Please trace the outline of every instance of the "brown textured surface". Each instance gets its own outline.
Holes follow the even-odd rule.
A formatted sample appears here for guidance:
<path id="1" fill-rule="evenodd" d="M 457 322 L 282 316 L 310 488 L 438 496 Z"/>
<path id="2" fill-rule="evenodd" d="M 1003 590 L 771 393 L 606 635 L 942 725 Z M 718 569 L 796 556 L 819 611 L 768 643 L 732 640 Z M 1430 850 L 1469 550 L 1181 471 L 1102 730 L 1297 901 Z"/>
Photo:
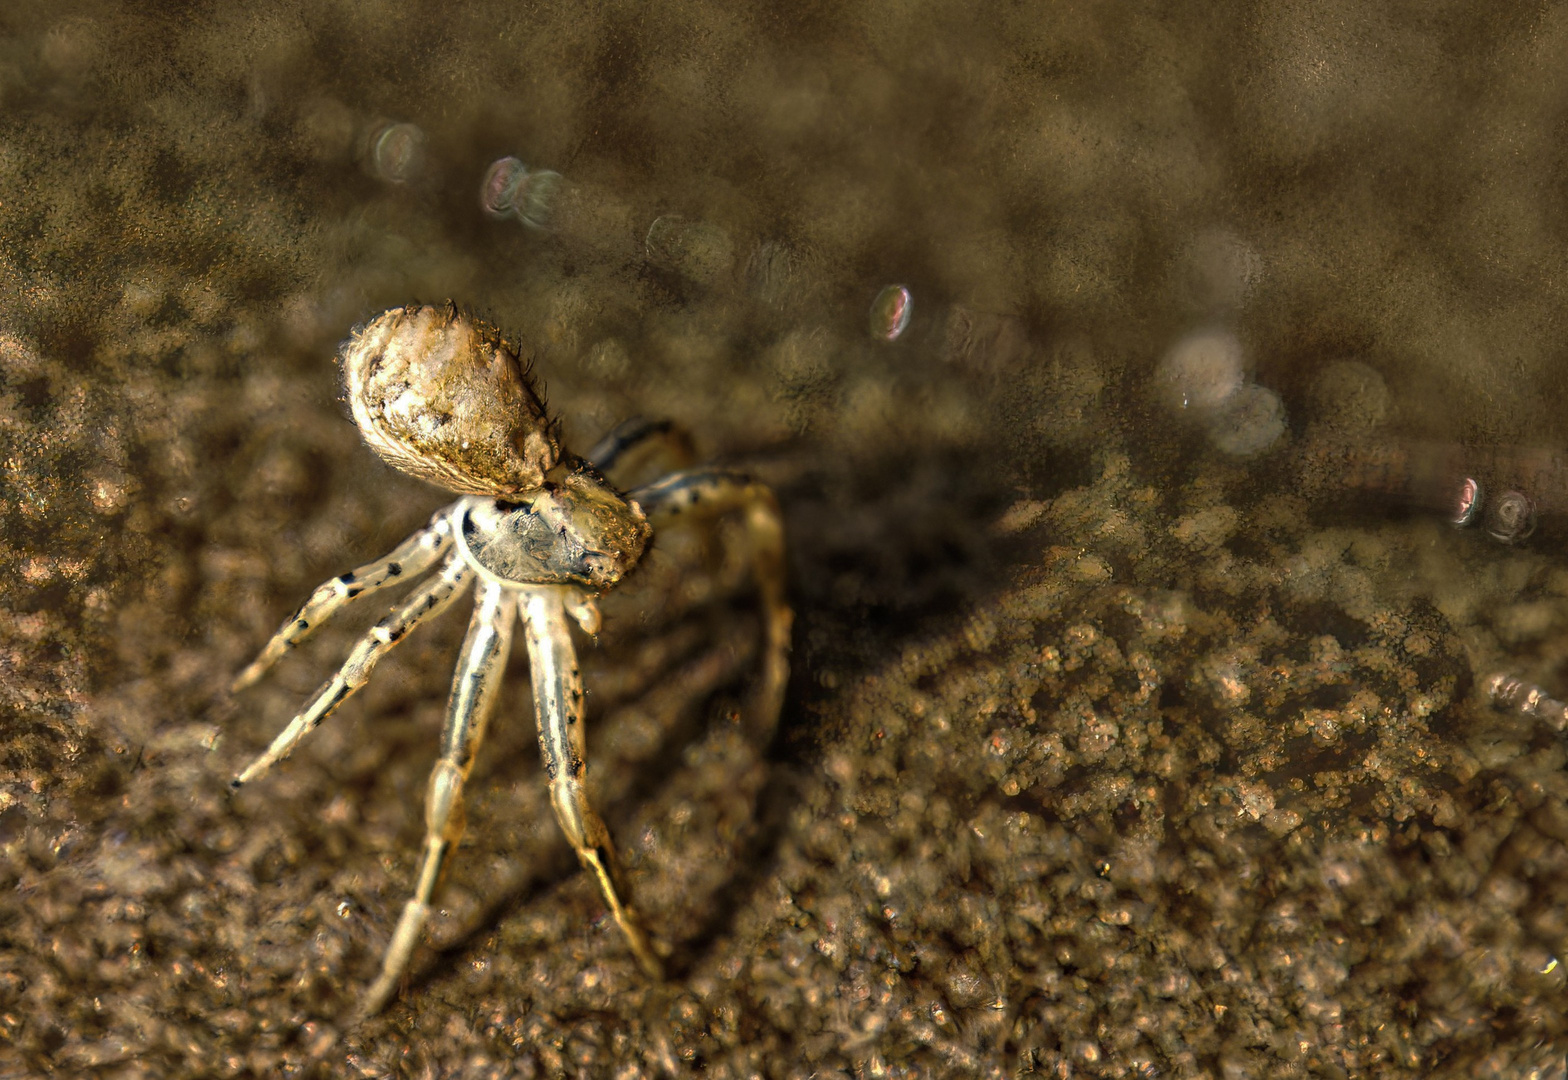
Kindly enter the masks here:
<path id="1" fill-rule="evenodd" d="M 1208 7 L 846 4 L 789 16 L 767 5 L 522 9 L 507 3 L 183 5 L 176 20 L 123 5 L 19 2 L 0 14 L 0 1075 L 206 1076 L 1158 1076 L 1562 1075 L 1568 908 L 1568 782 L 1563 744 L 1480 706 L 1475 683 L 1501 666 L 1562 692 L 1568 580 L 1549 534 L 1513 551 L 1429 519 L 1336 505 L 1306 446 L 1321 434 L 1560 445 L 1567 16 L 1552 8 L 1502 16 L 1490 5 Z M 317 581 L 388 548 L 443 500 L 377 462 L 335 402 L 331 351 L 354 323 L 391 304 L 458 298 L 529 341 L 574 449 L 633 413 L 678 419 L 708 452 L 748 463 L 779 488 L 791 531 L 798 670 L 777 743 L 764 748 L 737 722 L 756 621 L 744 600 L 700 606 L 731 571 L 675 533 L 615 602 L 588 671 L 594 777 L 647 920 L 677 951 L 668 984 L 647 985 L 555 830 L 537 763 L 520 657 L 474 782 L 468 835 L 408 987 L 380 1019 L 344 1028 L 410 886 L 424 782 L 462 621 L 455 613 L 404 643 L 363 694 L 274 774 L 231 801 L 224 782 L 288 717 L 364 622 L 333 629 L 237 701 L 220 690 Z M 1289 445 L 1255 459 L 1226 460 L 1165 414 L 1146 388 L 1171 341 L 1214 318 L 1242 338 L 1255 379 L 1285 398 Z M 488 162 L 509 152 L 567 177 L 552 235 L 484 216 L 476 198 Z M 367 168 L 365 142 L 388 119 L 424 129 L 424 172 L 396 185 Z M 867 337 L 867 306 L 890 281 L 911 287 L 915 319 L 896 346 Z"/>

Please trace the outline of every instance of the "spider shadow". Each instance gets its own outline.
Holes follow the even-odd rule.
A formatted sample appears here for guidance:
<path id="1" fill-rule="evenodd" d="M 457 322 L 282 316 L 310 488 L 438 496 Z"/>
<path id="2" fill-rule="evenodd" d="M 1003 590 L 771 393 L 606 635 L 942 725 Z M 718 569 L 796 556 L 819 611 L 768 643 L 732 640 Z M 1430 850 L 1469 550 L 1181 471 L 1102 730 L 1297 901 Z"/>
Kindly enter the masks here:
<path id="1" fill-rule="evenodd" d="M 699 966 L 713 946 L 732 933 L 735 920 L 776 872 L 779 848 L 826 740 L 837 735 L 838 690 L 900 655 L 908 642 L 922 638 L 1003 587 L 1006 566 L 1032 554 L 986 528 L 1018 495 L 1006 479 L 1014 470 L 969 452 L 890 452 L 876 459 L 804 468 L 788 483 L 775 483 L 789 527 L 791 591 L 796 614 L 790 685 L 779 724 L 761 751 L 769 771 L 754 799 L 753 826 L 741 838 L 734 856 L 735 871 L 706 901 L 707 914 L 669 964 L 670 978 L 683 978 Z M 1067 469 L 1057 482 L 1067 484 Z"/>
<path id="2" fill-rule="evenodd" d="M 739 836 L 728 855 L 733 871 L 713 892 L 692 901 L 707 913 L 675 939 L 665 971 L 672 982 L 688 977 L 733 929 L 735 919 L 776 869 L 780 842 L 821 743 L 821 719 L 831 714 L 836 685 L 849 683 L 899 653 L 904 645 L 1000 589 L 1001 570 L 1020 555 L 984 527 L 1016 496 L 1003 468 L 984 468 L 971 456 L 937 453 L 914 457 L 894 454 L 848 469 L 832 464 L 798 466 L 784 482 L 770 476 L 779 495 L 788 527 L 791 596 L 797 615 L 789 690 L 777 725 L 753 747 L 766 772 L 752 800 L 752 825 Z M 682 754 L 695 736 L 726 713 L 757 670 L 754 655 L 736 673 L 680 704 L 676 720 L 663 726 L 656 752 L 643 758 L 601 808 L 615 836 L 623 836 L 636 808 L 657 797 L 687 765 Z M 539 849 L 528 867 L 494 893 L 462 932 L 409 972 L 409 986 L 452 974 L 457 964 L 521 905 L 537 901 L 577 866 L 565 838 Z M 838 677 L 829 684 L 819 677 L 822 665 L 831 666 Z M 643 689 L 643 697 L 659 693 L 665 684 L 659 679 Z M 749 618 L 746 631 L 760 638 L 759 619 Z"/>

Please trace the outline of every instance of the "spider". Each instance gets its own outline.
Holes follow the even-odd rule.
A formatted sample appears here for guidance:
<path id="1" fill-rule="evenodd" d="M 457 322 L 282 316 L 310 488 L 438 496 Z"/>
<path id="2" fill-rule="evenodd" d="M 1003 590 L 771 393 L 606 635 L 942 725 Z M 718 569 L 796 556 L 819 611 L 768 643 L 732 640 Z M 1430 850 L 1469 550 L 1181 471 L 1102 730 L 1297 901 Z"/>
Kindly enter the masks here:
<path id="1" fill-rule="evenodd" d="M 263 752 L 231 781 L 234 789 L 261 777 L 368 680 L 374 667 L 413 627 L 441 612 L 471 588 L 478 596 L 454 678 L 425 807 L 426 834 L 415 890 L 403 908 L 376 979 L 363 999 L 361 1016 L 372 1015 L 388 1002 L 411 958 L 447 860 L 463 832 L 463 790 L 494 706 L 516 621 L 521 623 L 528 651 L 536 721 L 553 810 L 583 866 L 591 872 L 641 968 L 657 979 L 663 967 L 628 897 L 609 832 L 585 793 L 584 694 L 569 624 L 595 635 L 600 621 L 595 599 L 634 570 L 653 538 L 653 524 L 682 515 L 737 514 L 744 522 L 764 614 L 765 653 L 754 705 L 766 726 L 775 723 L 786 687 L 792 614 L 784 594 L 783 531 L 777 503 L 769 488 L 732 472 L 708 468 L 684 470 L 621 494 L 602 475 L 626 452 L 669 432 L 669 425 L 634 421 L 617 428 L 583 459 L 565 452 L 519 354 L 489 324 L 450 305 L 389 309 L 357 330 L 339 351 L 345 393 L 357 426 L 370 448 L 394 467 L 462 495 L 385 556 L 323 583 L 281 627 L 232 685 L 235 692 L 253 684 L 277 661 L 343 608 L 390 586 L 429 575 L 359 641 L 343 664 Z"/>

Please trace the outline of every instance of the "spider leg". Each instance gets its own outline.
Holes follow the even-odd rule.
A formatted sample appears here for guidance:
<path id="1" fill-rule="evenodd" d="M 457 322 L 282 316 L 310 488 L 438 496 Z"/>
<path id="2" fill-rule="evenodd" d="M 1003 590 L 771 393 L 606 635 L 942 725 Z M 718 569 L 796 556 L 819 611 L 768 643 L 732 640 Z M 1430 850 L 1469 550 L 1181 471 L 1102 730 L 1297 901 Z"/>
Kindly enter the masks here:
<path id="1" fill-rule="evenodd" d="M 253 684 L 289 650 L 299 644 L 343 607 L 358 599 L 426 570 L 447 552 L 453 541 L 448 509 L 444 508 L 433 517 L 428 525 L 411 535 L 385 556 L 332 579 L 319 586 L 301 607 L 283 623 L 254 661 L 237 676 L 231 685 L 231 692 L 237 692 Z"/>
<path id="2" fill-rule="evenodd" d="M 1495 673 L 1484 684 L 1487 696 L 1495 709 L 1514 712 L 1534 720 L 1558 732 L 1568 732 L 1568 704 L 1549 697 L 1541 687 L 1504 673 Z"/>
<path id="3" fill-rule="evenodd" d="M 303 738 L 367 681 L 375 664 L 417 624 L 445 609 L 453 600 L 471 572 L 459 558 L 449 556 L 438 575 L 423 584 L 361 639 L 337 673 L 322 686 L 310 702 L 273 741 L 269 748 L 242 771 L 230 784 L 236 789 L 264 774 L 275 763 L 288 755 Z"/>
<path id="4" fill-rule="evenodd" d="M 367 1017 L 378 1011 L 391 996 L 408 963 L 430 911 L 430 904 L 448 855 L 457 844 L 464 829 L 463 790 L 495 702 L 511 643 L 516 607 L 516 596 L 503 585 L 482 585 L 455 676 L 442 733 L 440 757 L 431 774 L 426 801 L 426 838 L 414 895 L 405 904 L 377 977 L 367 994 L 360 1014 Z"/>
<path id="5" fill-rule="evenodd" d="M 651 475 L 674 468 L 685 468 L 694 460 L 694 449 L 689 436 L 684 429 L 668 420 L 655 421 L 637 417 L 623 422 L 602 438 L 586 455 L 586 459 L 607 476 L 617 471 L 650 474 L 647 470 L 650 465 L 663 466 Z"/>
<path id="6" fill-rule="evenodd" d="M 673 474 L 655 482 L 632 490 L 627 496 L 642 507 L 657 531 L 660 521 L 687 515 L 717 516 L 724 513 L 743 512 L 751 550 L 754 577 L 763 603 L 765 626 L 765 650 L 762 674 L 752 706 L 754 722 L 762 732 L 771 733 L 781 710 L 789 672 L 790 639 L 793 614 L 787 602 L 782 515 L 772 489 L 741 474 L 715 469 L 697 469 Z"/>
<path id="7" fill-rule="evenodd" d="M 569 609 L 575 590 L 557 585 L 520 588 L 521 614 L 527 642 L 541 751 L 550 786 L 551 800 L 559 822 L 583 865 L 593 873 L 605 900 L 643 970 L 652 978 L 662 978 L 662 966 L 632 907 L 623 899 L 627 894 L 608 829 L 588 801 L 584 785 L 584 700 L 581 677 L 569 630 Z"/>

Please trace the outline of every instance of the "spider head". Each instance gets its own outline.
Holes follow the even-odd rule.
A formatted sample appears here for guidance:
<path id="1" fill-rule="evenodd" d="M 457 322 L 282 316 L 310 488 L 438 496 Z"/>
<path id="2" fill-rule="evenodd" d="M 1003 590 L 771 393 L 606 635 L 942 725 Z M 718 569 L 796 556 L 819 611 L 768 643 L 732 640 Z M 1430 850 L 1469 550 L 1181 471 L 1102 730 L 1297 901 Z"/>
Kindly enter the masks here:
<path id="1" fill-rule="evenodd" d="M 452 306 L 413 306 L 388 310 L 361 327 L 341 348 L 340 359 L 345 394 L 361 434 L 376 453 L 397 469 L 457 492 L 505 497 L 538 489 L 561 456 L 554 429 L 518 355 L 489 324 Z"/>
<path id="2" fill-rule="evenodd" d="M 508 584 L 575 584 L 597 593 L 617 584 L 639 561 L 653 533 L 640 507 L 618 496 L 589 464 L 576 462 L 561 466 L 539 489 L 514 501 L 472 500 L 462 518 L 459 537 L 469 562 L 489 576 Z"/>

